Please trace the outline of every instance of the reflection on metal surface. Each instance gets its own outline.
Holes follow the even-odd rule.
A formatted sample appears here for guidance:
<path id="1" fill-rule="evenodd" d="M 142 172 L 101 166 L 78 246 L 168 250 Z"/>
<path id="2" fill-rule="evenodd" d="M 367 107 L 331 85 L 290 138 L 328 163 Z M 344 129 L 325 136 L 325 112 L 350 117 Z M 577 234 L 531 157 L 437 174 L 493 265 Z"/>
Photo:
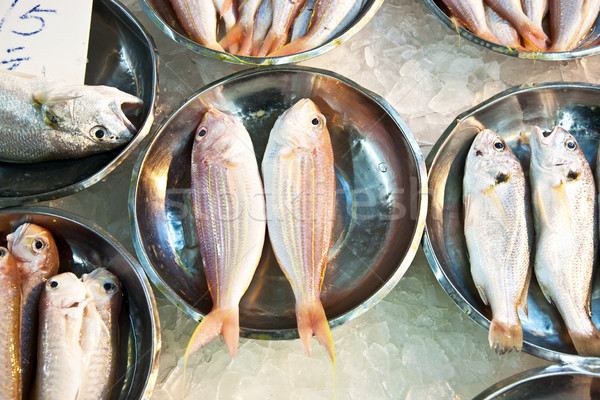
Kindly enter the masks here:
<path id="1" fill-rule="evenodd" d="M 471 277 L 464 236 L 462 202 L 462 183 L 466 154 L 481 125 L 494 130 L 503 137 L 521 162 L 527 176 L 529 168 L 529 152 L 528 139 L 532 124 L 549 131 L 554 125 L 568 126 L 584 151 L 588 160 L 593 166 L 600 139 L 600 86 L 588 84 L 564 83 L 541 83 L 534 85 L 524 85 L 507 90 L 457 117 L 442 135 L 427 158 L 428 171 L 429 205 L 423 247 L 434 274 L 446 292 L 465 313 L 487 330 L 490 323 L 491 311 L 480 299 Z M 528 300 L 528 318 L 522 319 L 524 334 L 524 352 L 552 361 L 570 362 L 590 366 L 600 366 L 600 358 L 578 356 L 557 310 L 545 300 L 536 282 L 532 280 Z M 592 297 L 592 317 L 596 326 L 600 326 L 600 283 L 595 282 Z"/>
<path id="2" fill-rule="evenodd" d="M 123 307 L 119 321 L 120 337 L 118 356 L 117 379 L 113 396 L 121 400 L 146 399 L 150 398 L 158 371 L 158 358 L 160 351 L 160 331 L 157 307 L 151 287 L 142 269 L 132 256 L 113 238 L 105 231 L 93 223 L 67 212 L 45 207 L 32 207 L 15 209 L 0 210 L 0 244 L 5 245 L 6 235 L 25 222 L 35 223 L 49 230 L 57 243 L 60 257 L 60 272 L 70 271 L 79 276 L 99 267 L 106 268 L 117 276 L 123 285 Z"/>
<path id="3" fill-rule="evenodd" d="M 202 268 L 191 209 L 190 186 L 190 157 L 194 130 L 209 104 L 240 118 L 251 135 L 257 158 L 261 162 L 270 131 L 277 117 L 300 98 L 310 97 L 326 117 L 334 151 L 336 172 L 336 210 L 330 259 L 325 276 L 321 297 L 331 325 L 339 325 L 369 309 L 388 293 L 404 274 L 413 258 L 422 233 L 427 197 L 422 154 L 405 124 L 385 100 L 330 72 L 301 67 L 270 67 L 241 72 L 208 86 L 174 112 L 159 129 L 152 142 L 138 160 L 133 173 L 134 180 L 130 192 L 129 207 L 134 223 L 132 230 L 137 254 L 151 279 L 167 297 L 193 318 L 198 319 L 210 311 L 212 306 Z M 271 247 L 267 243 L 255 276 L 240 305 L 240 325 L 244 336 L 267 338 L 297 338 L 294 300 L 291 288 L 276 262 Z"/>
<path id="4" fill-rule="evenodd" d="M 216 51 L 203 46 L 191 39 L 180 24 L 169 0 L 139 0 L 142 9 L 153 23 L 164 33 L 173 40 L 183 45 L 187 48 L 195 52 L 211 58 L 241 65 L 276 65 L 294 63 L 310 59 L 329 51 L 346 41 L 363 28 L 375 14 L 384 0 L 366 0 L 356 18 L 352 21 L 334 37 L 320 46 L 305 52 L 281 57 L 256 57 L 240 56 Z"/>
<path id="5" fill-rule="evenodd" d="M 148 134 L 154 120 L 154 111 L 157 98 L 157 54 L 153 41 L 138 21 L 115 0 L 96 0 L 93 6 L 85 83 L 91 85 L 108 85 L 137 96 L 144 101 L 143 106 L 128 116 L 138 131 L 132 140 L 124 147 L 111 151 L 76 160 L 65 160 L 32 164 L 20 164 L 0 162 L 0 208 L 62 197 L 77 192 L 94 184 L 106 176 L 130 154 Z"/>

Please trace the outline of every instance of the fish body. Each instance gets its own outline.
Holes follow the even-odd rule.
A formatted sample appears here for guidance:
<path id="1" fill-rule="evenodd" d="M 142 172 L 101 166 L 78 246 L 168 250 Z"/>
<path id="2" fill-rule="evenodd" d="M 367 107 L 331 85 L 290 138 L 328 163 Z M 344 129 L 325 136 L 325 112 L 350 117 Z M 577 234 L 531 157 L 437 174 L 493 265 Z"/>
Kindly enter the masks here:
<path id="1" fill-rule="evenodd" d="M 577 352 L 585 356 L 600 356 L 600 334 L 591 320 L 591 287 L 597 232 L 596 199 L 596 190 L 590 166 L 577 142 L 567 131 L 560 127 L 555 127 L 549 135 L 545 134 L 536 126 L 531 133 L 531 161 L 530 172 L 536 234 L 536 247 L 534 269 L 537 279 L 546 298 L 556 306 L 565 323 Z"/>
<path id="2" fill-rule="evenodd" d="M 81 279 L 86 288 L 88 297 L 92 300 L 87 304 L 85 309 L 82 330 L 82 362 L 83 368 L 82 385 L 77 398 L 79 400 L 100 400 L 109 399 L 111 395 L 111 390 L 115 382 L 117 365 L 118 324 L 122 301 L 121 284 L 116 276 L 104 268 L 99 268 L 88 274 L 84 274 Z"/>
<path id="3" fill-rule="evenodd" d="M 38 353 L 38 364 L 33 399 L 62 400 L 73 400 L 77 399 L 82 377 L 82 350 L 80 344 L 80 337 L 82 326 L 84 308 L 86 303 L 86 290 L 84 285 L 74 274 L 67 272 L 53 277 L 45 283 L 40 302 L 40 323 Z"/>
<path id="4" fill-rule="evenodd" d="M 15 259 L 6 248 L 0 246 L 0 291 L 2 294 L 0 297 L 0 309 L 3 311 L 0 314 L 0 375 L 2 378 L 0 381 L 0 399 L 5 400 L 21 400 L 21 369 L 20 365 L 21 361 L 20 350 L 20 306 L 21 296 L 20 277 Z"/>
<path id="5" fill-rule="evenodd" d="M 551 0 L 549 4 L 550 25 L 552 34 L 552 51 L 568 51 L 574 49 L 582 38 L 589 32 L 598 15 L 600 8 L 600 0 Z"/>
<path id="6" fill-rule="evenodd" d="M 239 18 L 236 24 L 230 29 L 228 29 L 227 33 L 220 43 L 225 48 L 232 52 L 229 48 L 231 45 L 236 44 L 239 48 L 238 54 L 246 56 L 250 55 L 252 51 L 253 36 L 255 23 L 259 23 L 255 20 L 261 1 L 262 0 L 246 0 L 240 5 Z"/>
<path id="7" fill-rule="evenodd" d="M 272 22 L 268 32 L 257 54 L 260 58 L 266 56 L 274 52 L 283 46 L 287 40 L 288 34 L 295 19 L 308 0 L 272 0 L 272 5 L 273 13 Z"/>
<path id="8" fill-rule="evenodd" d="M 299 14 L 295 20 L 293 24 L 290 36 L 290 42 L 303 36 L 307 33 L 311 20 L 316 0 L 308 0 L 305 6 Z"/>
<path id="9" fill-rule="evenodd" d="M 518 309 L 527 314 L 527 294 L 531 275 L 530 258 L 533 236 L 527 187 L 523 170 L 519 161 L 499 135 L 492 130 L 484 129 L 476 137 L 468 153 L 463 182 L 463 198 L 465 213 L 464 230 L 473 280 L 480 296 L 484 303 L 492 307 L 492 318 L 488 337 L 490 346 L 499 354 L 514 350 L 521 351 L 523 335 Z"/>
<path id="10" fill-rule="evenodd" d="M 130 140 L 135 129 L 124 114 L 123 109 L 136 108 L 142 104 L 140 99 L 112 87 L 98 86 L 76 85 L 22 74 L 0 71 L 0 160 L 12 162 L 36 162 L 60 159 L 78 158 L 99 152 L 117 148 Z"/>
<path id="11" fill-rule="evenodd" d="M 256 14 L 256 22 L 254 26 L 252 41 L 252 56 L 257 56 L 260 49 L 261 45 L 265 38 L 271 26 L 273 18 L 273 6 L 272 0 L 262 0 Z"/>
<path id="12" fill-rule="evenodd" d="M 503 18 L 512 24 L 522 37 L 528 47 L 539 50 L 546 50 L 549 39 L 540 26 L 538 26 L 528 17 L 525 14 L 522 7 L 521 0 L 485 0 L 485 3 L 491 7 L 497 13 Z"/>
<path id="13" fill-rule="evenodd" d="M 59 263 L 60 263 L 58 249 L 51 233 L 43 227 L 29 223 L 25 223 L 20 226 L 12 233 L 7 236 L 7 247 L 14 257 L 19 270 L 21 285 L 21 346 L 23 393 L 25 399 L 29 390 L 35 369 L 36 351 L 38 327 L 38 306 L 45 282 L 50 278 L 58 273 Z"/>
<path id="14" fill-rule="evenodd" d="M 192 336 L 186 352 L 186 358 L 199 348 L 222 334 L 231 356 L 236 354 L 239 337 L 239 301 L 251 282 L 262 252 L 266 232 L 264 191 L 250 135 L 238 119 L 211 107 L 205 114 L 195 134 L 191 162 L 191 185 L 193 209 L 204 270 L 213 303 L 213 309 L 201 322 Z"/>
<path id="15" fill-rule="evenodd" d="M 518 49 L 522 48 L 519 35 L 515 28 L 507 21 L 501 17 L 490 7 L 486 5 L 485 8 L 486 21 L 490 29 L 498 39 L 500 43 L 508 47 Z"/>
<path id="16" fill-rule="evenodd" d="M 522 7 L 524 12 L 527 17 L 531 19 L 533 23 L 542 28 L 542 22 L 544 18 L 548 11 L 548 0 L 522 0 Z"/>
<path id="17" fill-rule="evenodd" d="M 196 1 L 194 0 L 171 0 L 171 4 L 182 26 L 191 37 L 200 44 L 216 51 L 224 52 L 224 50 L 217 40 L 217 10 L 213 1 L 205 0 Z"/>
<path id="18" fill-rule="evenodd" d="M 329 252 L 335 205 L 335 176 L 333 152 L 325 118 L 310 99 L 302 99 L 280 116 L 272 128 L 262 163 L 262 167 L 267 203 L 267 222 L 269 235 L 274 252 L 280 266 L 291 285 L 295 296 L 298 332 L 308 353 L 313 333 L 327 350 L 333 361 L 333 347 L 330 330 L 320 297 L 321 289 Z"/>
<path id="19" fill-rule="evenodd" d="M 491 42 L 499 43 L 498 39 L 495 36 L 490 30 L 486 22 L 483 0 L 443 0 L 444 3 L 455 17 L 473 33 L 482 38 Z"/>

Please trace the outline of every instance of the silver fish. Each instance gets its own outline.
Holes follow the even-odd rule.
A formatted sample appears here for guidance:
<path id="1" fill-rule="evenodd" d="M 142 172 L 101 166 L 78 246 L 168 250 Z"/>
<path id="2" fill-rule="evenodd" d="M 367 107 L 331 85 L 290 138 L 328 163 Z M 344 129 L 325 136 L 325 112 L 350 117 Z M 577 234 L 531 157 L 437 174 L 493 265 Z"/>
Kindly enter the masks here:
<path id="1" fill-rule="evenodd" d="M 522 47 L 519 34 L 513 26 L 507 21 L 501 17 L 490 7 L 486 5 L 485 8 L 486 21 L 490 29 L 498 39 L 500 43 L 508 47 L 519 49 Z"/>
<path id="2" fill-rule="evenodd" d="M 574 137 L 561 127 L 555 127 L 549 135 L 544 134 L 539 127 L 534 127 L 531 136 L 531 159 L 530 172 L 536 234 L 536 247 L 534 269 L 537 279 L 546 298 L 556 306 L 565 323 L 577 352 L 585 356 L 600 356 L 600 333 L 591 321 L 591 308 L 590 303 L 595 241 L 597 236 L 596 191 L 590 166 Z"/>
<path id="3" fill-rule="evenodd" d="M 600 0 L 554 0 L 550 2 L 550 10 L 549 10 L 552 35 L 552 42 L 551 51 L 566 51 L 574 49 L 582 38 L 589 32 L 600 11 Z"/>
<path id="4" fill-rule="evenodd" d="M 171 0 L 171 4 L 177 16 L 179 21 L 188 34 L 196 41 L 200 44 L 216 51 L 224 52 L 223 48 L 217 41 L 217 10 L 213 2 L 208 0 L 202 0 L 198 1 L 192 0 Z"/>
<path id="5" fill-rule="evenodd" d="M 15 162 L 35 162 L 59 159 L 78 158 L 119 147 L 131 139 L 135 129 L 128 120 L 123 110 L 134 109 L 141 105 L 142 101 L 136 97 L 112 87 L 77 85 L 54 81 L 28 75 L 0 71 L 0 160 Z"/>
<path id="6" fill-rule="evenodd" d="M 522 0 L 522 6 L 523 10 L 528 17 L 538 26 L 542 29 L 542 22 L 544 18 L 548 11 L 548 0 Z"/>
<path id="7" fill-rule="evenodd" d="M 83 319 L 83 314 L 87 299 L 85 286 L 74 274 L 67 272 L 53 277 L 46 282 L 40 302 L 40 324 L 38 348 L 38 364 L 33 399 L 48 400 L 76 400 L 80 389 L 82 376 L 82 349 L 80 343 L 80 337 Z"/>
<path id="8" fill-rule="evenodd" d="M 443 0 L 444 3 L 453 15 L 473 33 L 482 38 L 491 42 L 499 43 L 498 39 L 495 36 L 490 30 L 486 23 L 484 7 L 482 0 Z"/>
<path id="9" fill-rule="evenodd" d="M 254 27 L 252 43 L 252 55 L 254 56 L 258 55 L 259 50 L 262 43 L 272 23 L 273 13 L 272 0 L 262 0 L 256 14 L 256 23 Z"/>
<path id="10" fill-rule="evenodd" d="M 0 315 L 0 377 L 0 399 L 11 400 L 20 400 L 21 398 L 20 337 L 20 307 L 21 293 L 19 273 L 15 259 L 6 248 L 0 246 L 0 290 L 2 294 L 0 297 L 0 308 L 2 311 Z"/>
<path id="11" fill-rule="evenodd" d="M 480 296 L 484 303 L 491 306 L 492 316 L 488 338 L 490 346 L 500 355 L 513 349 L 520 351 L 522 347 L 523 334 L 518 309 L 527 314 L 527 294 L 531 275 L 530 254 L 533 237 L 526 180 L 520 163 L 501 137 L 494 131 L 485 129 L 476 136 L 467 156 L 463 186 L 463 198 L 465 213 L 464 230 L 473 279 Z"/>
<path id="12" fill-rule="evenodd" d="M 539 50 L 546 50 L 549 39 L 543 30 L 533 22 L 530 18 L 525 15 L 521 4 L 521 0 L 484 0 L 486 4 L 490 6 L 497 13 L 503 18 L 510 22 L 520 34 L 528 48 Z"/>
<path id="13" fill-rule="evenodd" d="M 259 57 L 263 57 L 274 52 L 283 46 L 287 40 L 288 34 L 296 17 L 300 12 L 308 0 L 287 0 L 283 1 L 277 0 L 273 0 L 272 5 L 273 13 L 272 22 L 268 32 L 257 54 Z"/>
<path id="14" fill-rule="evenodd" d="M 311 20 L 316 0 L 308 0 L 305 6 L 295 20 L 293 24 L 290 36 L 290 42 L 303 36 L 307 33 Z"/>

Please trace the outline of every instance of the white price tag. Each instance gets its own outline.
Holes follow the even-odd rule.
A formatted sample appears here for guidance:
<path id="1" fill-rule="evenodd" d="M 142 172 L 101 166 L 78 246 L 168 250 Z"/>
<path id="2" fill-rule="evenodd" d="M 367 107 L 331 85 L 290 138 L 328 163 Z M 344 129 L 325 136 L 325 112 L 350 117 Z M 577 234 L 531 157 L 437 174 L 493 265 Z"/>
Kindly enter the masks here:
<path id="1" fill-rule="evenodd" d="M 80 84 L 84 83 L 90 27 L 91 13 L 93 0 L 0 0 L 0 69 L 42 76 L 54 80 L 65 80 Z"/>

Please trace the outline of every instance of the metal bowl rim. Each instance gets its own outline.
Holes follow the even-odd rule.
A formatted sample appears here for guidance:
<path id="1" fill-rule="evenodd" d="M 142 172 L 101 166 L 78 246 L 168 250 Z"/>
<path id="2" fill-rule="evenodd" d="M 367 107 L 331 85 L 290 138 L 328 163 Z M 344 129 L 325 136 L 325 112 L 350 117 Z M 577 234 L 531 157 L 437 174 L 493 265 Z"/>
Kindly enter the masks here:
<path id="1" fill-rule="evenodd" d="M 239 56 L 228 53 L 216 51 L 203 46 L 187 37 L 177 32 L 170 27 L 146 0 L 138 0 L 141 7 L 150 20 L 154 23 L 157 28 L 170 38 L 189 49 L 210 58 L 240 65 L 259 66 L 295 63 L 307 60 L 325 53 L 329 51 L 348 40 L 359 31 L 371 20 L 382 4 L 384 0 L 374 0 L 372 5 L 365 13 L 362 18 L 353 25 L 348 28 L 340 35 L 315 48 L 299 53 L 286 56 L 276 57 L 261 57 Z"/>
<path id="2" fill-rule="evenodd" d="M 412 262 L 419 247 L 425 226 L 425 221 L 428 205 L 426 170 L 423 154 L 416 140 L 405 123 L 395 109 L 382 97 L 350 80 L 340 75 L 330 71 L 311 67 L 286 65 L 280 66 L 259 67 L 238 72 L 211 83 L 201 89 L 190 99 L 186 100 L 167 117 L 156 130 L 151 140 L 140 154 L 133 168 L 128 204 L 131 223 L 131 233 L 135 251 L 142 266 L 155 286 L 173 303 L 186 314 L 195 320 L 201 320 L 204 315 L 195 311 L 193 307 L 177 295 L 161 277 L 157 274 L 144 249 L 136 211 L 137 193 L 141 172 L 149 152 L 165 127 L 175 118 L 178 112 L 206 92 L 214 88 L 233 81 L 257 75 L 280 71 L 321 75 L 338 80 L 363 94 L 380 106 L 392 119 L 409 145 L 416 167 L 416 174 L 419 180 L 419 210 L 410 245 L 403 259 L 387 282 L 357 307 L 335 318 L 328 320 L 330 327 L 339 326 L 359 316 L 374 306 L 392 290 L 402 277 Z M 290 339 L 298 337 L 297 329 L 271 330 L 250 329 L 241 327 L 241 336 L 258 339 Z"/>
<path id="3" fill-rule="evenodd" d="M 462 113 L 452 121 L 437 141 L 428 155 L 426 162 L 428 174 L 436 167 L 437 156 L 445 144 L 447 139 L 458 124 L 472 114 L 489 107 L 502 100 L 516 94 L 531 91 L 554 89 L 574 89 L 579 88 L 583 89 L 600 90 L 600 85 L 580 82 L 542 82 L 518 85 L 505 90 Z M 438 282 L 446 293 L 463 312 L 469 316 L 472 320 L 485 329 L 489 329 L 490 321 L 465 299 L 459 290 L 452 284 L 435 252 L 426 222 L 423 238 L 422 247 L 429 264 Z M 572 363 L 580 366 L 593 367 L 600 367 L 600 357 L 587 357 L 555 351 L 523 340 L 523 351 L 537 357 L 554 362 Z"/>
<path id="4" fill-rule="evenodd" d="M 148 112 L 148 116 L 134 137 L 119 153 L 116 157 L 96 173 L 82 180 L 60 188 L 46 192 L 24 196 L 4 197 L 0 197 L 0 208 L 5 207 L 20 206 L 41 201 L 52 200 L 76 193 L 93 185 L 104 178 L 126 159 L 145 138 L 149 133 L 154 121 L 154 116 L 156 104 L 158 100 L 158 68 L 159 58 L 158 51 L 153 39 L 136 17 L 128 11 L 126 7 L 116 0 L 104 0 L 110 8 L 110 3 L 126 16 L 131 24 L 131 27 L 138 32 L 145 41 L 148 47 L 152 61 L 152 100 Z"/>
<path id="5" fill-rule="evenodd" d="M 577 50 L 558 52 L 520 52 L 515 49 L 503 45 L 488 41 L 478 36 L 466 29 L 455 25 L 445 12 L 443 12 L 434 0 L 424 0 L 425 3 L 434 14 L 441 21 L 450 29 L 471 42 L 484 47 L 498 53 L 514 57 L 523 59 L 547 61 L 559 61 L 572 60 L 596 55 L 600 54 L 600 46 L 594 46 L 589 48 Z"/>
<path id="6" fill-rule="evenodd" d="M 123 246 L 119 241 L 104 229 L 91 220 L 65 210 L 43 206 L 28 206 L 26 207 L 10 208 L 0 209 L 0 215 L 15 214 L 20 214 L 29 215 L 34 214 L 59 218 L 83 227 L 95 233 L 107 242 L 111 244 L 115 249 L 126 261 L 131 266 L 141 285 L 144 293 L 144 296 L 149 308 L 149 314 L 151 322 L 152 352 L 152 357 L 150 357 L 150 370 L 146 377 L 142 398 L 147 399 L 151 397 L 156 381 L 158 375 L 159 365 L 159 357 L 161 349 L 161 337 L 160 324 L 157 306 L 152 288 L 141 266 L 133 256 Z"/>

